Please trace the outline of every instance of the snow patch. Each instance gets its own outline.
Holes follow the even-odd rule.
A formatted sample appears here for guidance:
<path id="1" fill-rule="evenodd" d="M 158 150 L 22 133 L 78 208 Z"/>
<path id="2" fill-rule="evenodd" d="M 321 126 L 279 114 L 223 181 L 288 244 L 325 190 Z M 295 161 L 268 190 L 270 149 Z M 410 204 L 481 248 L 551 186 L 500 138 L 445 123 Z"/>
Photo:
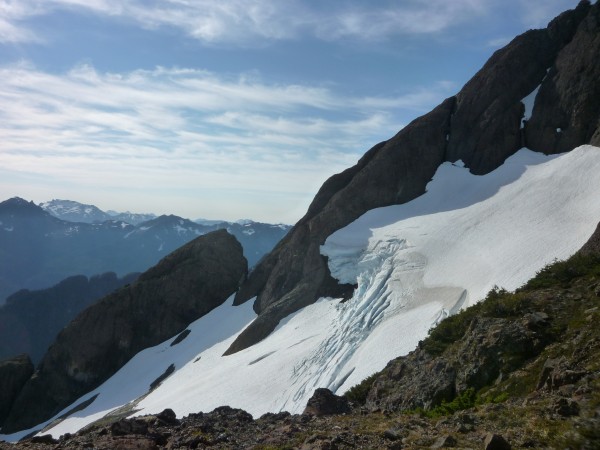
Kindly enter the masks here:
<path id="1" fill-rule="evenodd" d="M 188 228 L 183 227 L 180 225 L 176 225 L 174 228 L 175 230 L 179 235 L 186 234 L 190 231 Z M 184 221 L 180 221 L 180 224 L 184 223 L 182 222 Z"/>

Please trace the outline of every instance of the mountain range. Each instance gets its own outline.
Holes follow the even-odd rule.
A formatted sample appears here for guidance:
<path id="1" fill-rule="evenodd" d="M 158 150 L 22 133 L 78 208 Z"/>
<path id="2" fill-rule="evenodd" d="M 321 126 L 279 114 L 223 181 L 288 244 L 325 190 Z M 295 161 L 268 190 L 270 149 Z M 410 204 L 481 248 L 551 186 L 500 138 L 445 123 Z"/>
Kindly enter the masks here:
<path id="1" fill-rule="evenodd" d="M 0 300 L 20 289 L 38 289 L 47 288 L 70 276 L 79 275 L 92 276 L 108 272 L 114 272 L 121 276 L 134 272 L 141 272 L 149 268 L 167 254 L 196 237 L 218 229 L 226 229 L 242 243 L 246 257 L 252 266 L 284 236 L 290 227 L 282 224 L 274 225 L 255 222 L 234 223 L 222 222 L 206 225 L 172 215 L 156 217 L 136 225 L 112 218 L 98 223 L 95 218 L 104 217 L 98 208 L 69 201 L 54 201 L 43 204 L 44 208 L 19 198 L 13 198 L 0 203 Z"/>
<path id="2" fill-rule="evenodd" d="M 529 429 L 530 442 L 522 434 L 509 436 L 522 447 L 560 445 L 566 448 L 598 448 L 598 399 L 597 332 L 593 326 L 598 307 L 598 222 L 600 218 L 600 24 L 600 4 L 583 1 L 539 30 L 529 30 L 495 53 L 461 91 L 372 149 L 354 166 L 324 182 L 305 215 L 248 274 L 238 243 L 223 231 L 211 231 L 171 253 L 131 284 L 96 302 L 65 327 L 30 378 L 26 361 L 14 361 L 0 380 L 15 380 L 9 390 L 11 406 L 1 429 L 11 441 L 35 433 L 67 436 L 88 425 L 99 441 L 110 432 L 123 445 L 239 447 L 231 420 L 254 426 L 252 416 L 260 415 L 265 428 L 297 440 L 295 433 L 315 416 L 352 411 L 336 394 L 348 393 L 372 422 L 388 423 L 380 412 L 416 413 L 429 418 L 471 409 L 471 417 L 451 416 L 464 433 L 481 436 L 473 427 L 486 426 L 485 449 L 511 448 L 498 430 Z M 390 429 L 385 446 L 457 446 L 458 438 L 430 441 L 429 422 L 397 419 L 401 430 Z M 304 436 L 291 448 L 352 448 L 362 443 L 345 441 L 341 419 L 337 441 L 327 435 Z M 186 441 L 172 441 L 173 434 L 147 433 L 184 415 L 191 432 L 174 431 Z M 581 255 L 549 266 L 553 260 L 567 258 L 583 247 Z M 477 402 L 485 405 L 482 419 L 476 414 Z M 573 435 L 555 436 L 559 427 Z M 137 433 L 147 440 L 126 440 Z M 522 417 L 538 421 L 529 426 Z M 255 445 L 269 448 L 269 440 Z"/>
<path id="3" fill-rule="evenodd" d="M 62 220 L 74 222 L 89 223 L 103 222 L 109 220 L 122 221 L 132 225 L 136 225 L 156 218 L 156 214 L 148 213 L 144 214 L 127 212 L 121 213 L 114 211 L 103 211 L 94 205 L 84 204 L 70 200 L 54 199 L 50 201 L 39 203 L 40 207 L 54 216 Z"/>

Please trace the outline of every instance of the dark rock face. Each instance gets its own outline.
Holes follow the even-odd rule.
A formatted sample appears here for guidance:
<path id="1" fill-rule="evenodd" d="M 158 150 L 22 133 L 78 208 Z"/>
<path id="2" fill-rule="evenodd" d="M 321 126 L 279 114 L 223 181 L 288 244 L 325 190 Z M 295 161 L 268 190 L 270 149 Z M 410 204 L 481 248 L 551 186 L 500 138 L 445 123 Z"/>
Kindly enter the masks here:
<path id="1" fill-rule="evenodd" d="M 560 41 L 570 41 L 558 55 L 540 88 L 533 111 L 533 115 L 526 125 L 525 144 L 532 149 L 549 153 L 564 152 L 584 143 L 600 145 L 600 74 L 600 66 L 597 55 L 600 54 L 600 7 L 596 3 L 578 27 L 572 40 L 566 39 L 576 24 L 569 21 L 561 21 L 562 16 L 551 22 L 549 30 L 552 34 L 557 35 Z M 583 3 L 575 11 L 573 19 L 578 19 L 587 8 Z"/>
<path id="2" fill-rule="evenodd" d="M 452 124 L 448 145 L 447 160 L 454 161 L 460 159 L 476 174 L 484 174 L 491 171 L 503 163 L 505 159 L 517 151 L 521 146 L 520 124 L 524 109 L 520 101 L 540 83 L 556 54 L 546 30 L 532 30 L 516 38 L 506 47 L 496 52 L 484 66 L 463 88 L 456 96 L 456 107 L 451 118 Z"/>
<path id="3" fill-rule="evenodd" d="M 155 345 L 184 330 L 188 324 L 221 304 L 236 290 L 246 274 L 247 266 L 240 243 L 223 229 L 197 238 L 169 255 L 152 268 L 140 276 L 137 282 L 106 297 L 83 312 L 63 330 L 44 358 L 35 374 L 26 385 L 15 403 L 5 424 L 4 432 L 14 431 L 40 423 L 86 392 L 102 383 L 142 349 Z"/>
<path id="4" fill-rule="evenodd" d="M 7 360 L 0 361 L 0 425 L 1 427 L 8 414 L 13 403 L 24 385 L 33 373 L 34 367 L 31 361 L 27 355 L 21 355 Z"/>
<path id="5" fill-rule="evenodd" d="M 539 127 L 548 127 L 548 116 L 556 115 L 562 106 L 553 99 L 545 99 L 544 91 L 555 73 L 561 75 L 570 69 L 558 63 L 563 59 L 579 59 L 584 53 L 588 61 L 598 53 L 585 48 L 580 38 L 573 38 L 579 25 L 590 10 L 589 2 L 581 2 L 575 10 L 565 12 L 550 23 L 547 29 L 531 30 L 516 38 L 504 48 L 497 51 L 484 66 L 463 88 L 456 96 L 456 108 L 453 117 L 447 157 L 450 162 L 461 158 L 474 174 L 484 174 L 493 170 L 525 144 L 540 152 L 552 153 L 554 148 L 541 144 Z M 535 104 L 541 106 L 534 108 L 534 115 L 527 125 L 527 138 L 522 142 L 521 121 L 524 111 L 521 100 L 536 88 L 544 80 Z M 582 85 L 588 89 L 598 83 L 592 78 L 585 80 L 575 93 L 568 84 L 560 87 L 561 93 L 576 102 L 591 94 L 581 91 Z M 570 150 L 579 145 L 590 142 L 590 137 L 581 136 L 563 147 L 562 151 Z M 594 60 L 589 71 L 600 70 L 600 65 Z M 551 72 L 546 78 L 546 70 L 552 67 Z M 572 39 L 576 44 L 568 46 Z M 567 115 L 571 115 L 573 111 L 567 110 Z M 597 29 L 591 33 L 598 34 Z"/>
<path id="6" fill-rule="evenodd" d="M 97 300 L 125 285 L 134 282 L 139 274 L 135 273 L 118 279 L 114 271 L 89 278 L 83 275 L 70 277 L 50 288 L 36 291 L 22 290 L 8 297 L 6 305 L 0 306 L 0 359 L 9 357 L 22 353 L 28 353 L 35 365 L 39 362 L 57 335 L 77 314 Z"/>
<path id="7" fill-rule="evenodd" d="M 344 397 L 337 396 L 328 389 L 322 388 L 318 388 L 314 393 L 307 403 L 304 414 L 319 416 L 337 414 L 341 414 L 350 412 L 350 407 L 347 399 Z"/>
<path id="8" fill-rule="evenodd" d="M 429 113 L 413 121 L 390 140 L 379 144 L 370 149 L 356 165 L 326 181 L 316 196 L 307 213 L 269 255 L 258 264 L 236 296 L 236 303 L 240 304 L 256 296 L 254 307 L 259 316 L 228 349 L 227 354 L 241 350 L 266 337 L 283 317 L 315 301 L 321 296 L 350 297 L 353 286 L 338 286 L 329 273 L 326 260 L 318 250 L 328 236 L 373 208 L 408 202 L 424 193 L 426 185 L 442 162 L 462 159 L 473 174 L 484 174 L 496 168 L 525 144 L 538 151 L 551 152 L 569 150 L 579 145 L 600 141 L 600 131 L 593 135 L 598 123 L 600 103 L 598 98 L 600 62 L 598 47 L 598 17 L 600 5 L 582 1 L 574 10 L 565 12 L 549 24 L 547 29 L 530 31 L 516 38 L 506 47 L 496 52 L 484 66 L 457 95 L 448 99 Z M 542 87 L 531 119 L 525 128 L 520 128 L 525 110 L 521 101 L 541 83 Z M 579 131 L 568 132 L 569 139 L 555 145 L 544 138 L 547 127 L 563 127 Z M 577 79 L 570 61 L 585 61 L 576 65 L 585 76 Z M 554 116 L 567 115 L 564 124 L 553 124 Z M 555 86 L 556 95 L 551 94 L 551 86 Z"/>
<path id="9" fill-rule="evenodd" d="M 500 435 L 492 433 L 489 433 L 486 437 L 484 441 L 484 450 L 511 450 L 511 445 Z"/>

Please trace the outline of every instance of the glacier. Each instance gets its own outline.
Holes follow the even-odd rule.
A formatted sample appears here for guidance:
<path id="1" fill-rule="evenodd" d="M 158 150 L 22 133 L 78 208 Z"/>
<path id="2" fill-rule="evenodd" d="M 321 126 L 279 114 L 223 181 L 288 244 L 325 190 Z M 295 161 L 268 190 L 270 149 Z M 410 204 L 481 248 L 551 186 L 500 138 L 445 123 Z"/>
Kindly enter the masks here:
<path id="1" fill-rule="evenodd" d="M 145 415 L 171 408 L 180 416 L 225 405 L 244 409 L 255 416 L 281 410 L 300 413 L 316 387 L 326 387 L 339 394 L 385 366 L 390 359 L 409 353 L 439 320 L 482 299 L 494 285 L 514 290 L 550 261 L 568 257 L 581 247 L 591 235 L 600 219 L 600 148 L 586 145 L 564 154 L 548 156 L 522 148 L 495 171 L 483 176 L 474 176 L 459 162 L 442 164 L 421 197 L 407 203 L 372 210 L 329 237 L 321 248 L 335 279 L 358 286 L 350 300 L 324 298 L 284 319 L 272 334 L 258 344 L 230 356 L 221 356 L 241 331 L 256 317 L 250 301 L 235 307 L 232 299 L 188 326 L 190 333 L 181 343 L 171 346 L 173 339 L 139 353 L 111 378 L 57 415 L 75 410 L 61 419 L 53 419 L 32 429 L 0 438 L 12 441 L 39 429 L 56 437 L 67 432 L 71 433 L 109 414 Z M 173 363 L 176 371 L 153 390 L 148 387 Z M 75 408 L 88 400 L 90 405 Z"/>

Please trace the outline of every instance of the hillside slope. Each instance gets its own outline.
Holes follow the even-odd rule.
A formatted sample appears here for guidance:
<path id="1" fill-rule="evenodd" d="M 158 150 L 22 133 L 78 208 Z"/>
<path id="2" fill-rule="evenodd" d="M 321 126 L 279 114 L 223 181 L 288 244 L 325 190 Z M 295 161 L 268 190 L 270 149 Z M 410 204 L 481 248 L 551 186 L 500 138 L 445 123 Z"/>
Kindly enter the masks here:
<path id="1" fill-rule="evenodd" d="M 596 325 L 600 315 L 600 253 L 590 250 L 592 243 L 584 253 L 546 267 L 516 293 L 492 290 L 484 301 L 440 323 L 411 355 L 391 361 L 383 371 L 374 375 L 349 391 L 345 401 L 322 392 L 314 395 L 302 416 L 283 413 L 253 417 L 245 411 L 224 406 L 209 412 L 200 412 L 177 418 L 171 410 L 131 419 L 114 418 L 102 421 L 74 435 L 65 435 L 59 440 L 47 436 L 30 439 L 15 445 L 0 442 L 1 450 L 65 448 L 130 449 L 175 448 L 323 449 L 466 448 L 500 449 L 537 448 L 561 449 L 570 448 L 595 450 L 600 444 L 600 330 Z M 594 237 L 596 246 L 600 239 L 600 225 Z"/>
<path id="2" fill-rule="evenodd" d="M 249 302 L 237 307 L 226 303 L 187 327 L 191 332 L 181 344 L 171 346 L 174 337 L 137 355 L 109 380 L 57 414 L 61 417 L 82 403 L 79 411 L 48 430 L 55 435 L 71 432 L 104 416 L 156 413 L 171 407 L 179 416 L 224 405 L 242 408 L 254 415 L 285 410 L 299 414 L 316 388 L 327 388 L 340 394 L 381 368 L 392 358 L 408 353 L 426 336 L 430 327 L 461 307 L 482 298 L 495 283 L 514 290 L 554 258 L 565 258 L 579 249 L 591 235 L 600 216 L 600 179 L 594 175 L 600 170 L 600 147 L 584 146 L 564 155 L 548 156 L 522 149 L 502 166 L 486 176 L 475 176 L 464 168 L 447 163 L 440 167 L 424 196 L 409 203 L 375 210 L 333 235 L 324 248 L 334 275 L 354 276 L 358 286 L 351 300 L 325 298 L 290 317 L 270 336 L 250 348 L 227 357 L 222 354 L 255 317 Z M 146 386 L 160 377 L 171 364 L 174 371 L 149 393 Z"/>

